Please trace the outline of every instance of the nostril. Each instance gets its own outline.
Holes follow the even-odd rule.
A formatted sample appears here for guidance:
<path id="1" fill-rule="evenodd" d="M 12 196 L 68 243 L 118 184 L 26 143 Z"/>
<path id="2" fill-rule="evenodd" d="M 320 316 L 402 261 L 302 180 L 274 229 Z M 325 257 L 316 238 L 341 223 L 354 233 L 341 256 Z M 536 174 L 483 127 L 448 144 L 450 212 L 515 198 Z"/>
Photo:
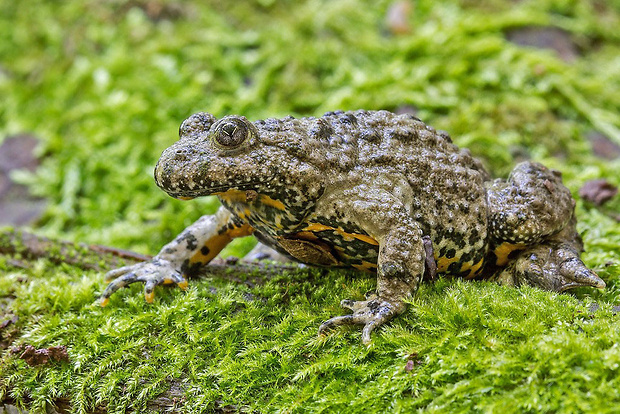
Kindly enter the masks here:
<path id="1" fill-rule="evenodd" d="M 188 155 L 188 150 L 184 148 L 179 149 L 175 150 L 174 155 L 174 159 L 179 160 L 183 160 L 187 159 Z"/>

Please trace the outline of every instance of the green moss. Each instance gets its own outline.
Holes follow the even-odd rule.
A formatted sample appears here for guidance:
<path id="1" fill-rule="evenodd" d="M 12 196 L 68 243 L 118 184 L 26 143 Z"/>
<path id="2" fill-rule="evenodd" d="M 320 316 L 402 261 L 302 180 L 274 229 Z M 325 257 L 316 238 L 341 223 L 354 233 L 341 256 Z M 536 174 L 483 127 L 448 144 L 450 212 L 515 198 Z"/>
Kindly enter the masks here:
<path id="1" fill-rule="evenodd" d="M 51 202 L 36 231 L 50 236 L 153 253 L 190 223 L 218 207 L 214 197 L 183 202 L 166 197 L 153 183 L 152 170 L 161 150 L 174 141 L 180 121 L 195 111 L 206 110 L 218 116 L 238 112 L 252 119 L 288 115 L 318 115 L 327 110 L 415 107 L 420 117 L 437 128 L 449 131 L 458 145 L 470 148 L 497 175 L 506 175 L 518 159 L 533 158 L 561 171 L 574 196 L 586 181 L 602 177 L 619 186 L 620 160 L 602 160 L 593 155 L 586 134 L 597 130 L 620 144 L 620 43 L 618 2 L 537 0 L 506 3 L 500 0 L 431 2 L 418 0 L 410 17 L 411 34 L 389 36 L 384 19 L 390 0 L 361 4 L 353 0 L 289 2 L 247 1 L 241 8 L 237 2 L 49 2 L 45 1 L 0 2 L 0 137 L 29 131 L 40 138 L 42 164 L 35 174 L 21 172 L 14 176 Z M 214 280 L 193 283 L 187 293 L 161 288 L 155 305 L 145 305 L 139 285 L 114 295 L 107 309 L 94 304 L 104 286 L 99 273 L 41 261 L 31 270 L 18 270 L 0 260 L 0 303 L 19 317 L 14 342 L 43 347 L 67 345 L 70 363 L 33 368 L 4 351 L 0 368 L 0 393 L 40 408 L 57 397 L 69 398 L 76 413 L 104 404 L 111 411 L 148 411 L 148 401 L 175 384 L 182 384 L 186 412 L 199 412 L 227 404 L 264 411 L 333 411 L 528 412 L 607 412 L 618 403 L 619 321 L 612 308 L 620 302 L 620 225 L 606 214 L 620 211 L 618 196 L 601 210 L 578 199 L 577 213 L 586 248 L 584 259 L 609 285 L 604 291 L 581 289 L 571 295 L 556 295 L 532 289 L 508 289 L 485 283 L 445 281 L 423 286 L 408 312 L 378 332 L 370 349 L 360 345 L 358 329 L 343 329 L 318 339 L 315 331 L 323 320 L 340 313 L 339 299 L 360 297 L 374 286 L 374 278 L 354 273 L 314 271 L 291 272 L 254 288 Z M 520 47 L 505 40 L 506 30 L 532 25 L 560 27 L 569 33 L 581 55 L 575 62 L 565 63 L 553 51 Z M 250 240 L 241 240 L 226 252 L 239 255 L 251 248 Z M 589 310 L 594 301 L 602 307 L 594 313 Z"/>
<path id="2" fill-rule="evenodd" d="M 148 401 L 178 383 L 185 391 L 185 409 L 198 412 L 219 402 L 269 411 L 290 407 L 292 411 L 343 410 L 349 407 L 354 411 L 423 408 L 441 412 L 459 406 L 461 411 L 509 410 L 560 411 L 576 407 L 595 412 L 618 400 L 618 321 L 607 304 L 593 314 L 588 305 L 569 295 L 559 295 L 531 288 L 511 289 L 492 284 L 442 281 L 422 287 L 409 312 L 380 331 L 369 349 L 361 345 L 358 329 L 341 329 L 324 338 L 315 336 L 319 322 L 340 311 L 338 303 L 342 296 L 359 298 L 374 285 L 373 278 L 344 272 L 289 273 L 252 289 L 215 281 L 193 284 L 187 293 L 161 288 L 154 306 L 144 303 L 138 286 L 117 294 L 106 309 L 93 304 L 95 290 L 104 286 L 93 274 L 84 276 L 69 268 L 52 280 L 42 271 L 36 269 L 26 276 L 30 283 L 12 287 L 15 300 L 14 310 L 21 318 L 36 313 L 37 319 L 24 328 L 20 341 L 40 347 L 67 345 L 71 363 L 37 368 L 28 367 L 23 361 L 5 356 L 0 376 L 15 399 L 25 392 L 35 404 L 42 404 L 56 394 L 71 397 L 76 411 L 87 410 L 98 404 L 108 404 L 108 410 L 144 409 Z M 25 275 L 11 274 L 12 281 Z M 406 370 L 408 358 L 415 362 Z"/>

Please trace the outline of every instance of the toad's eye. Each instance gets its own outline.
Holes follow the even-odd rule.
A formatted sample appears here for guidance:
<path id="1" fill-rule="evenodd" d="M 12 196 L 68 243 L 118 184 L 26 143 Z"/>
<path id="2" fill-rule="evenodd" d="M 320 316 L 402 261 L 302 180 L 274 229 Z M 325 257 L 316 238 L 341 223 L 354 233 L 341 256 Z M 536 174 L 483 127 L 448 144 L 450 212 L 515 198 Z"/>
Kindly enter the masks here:
<path id="1" fill-rule="evenodd" d="M 234 148 L 240 145 L 245 141 L 249 134 L 248 128 L 242 120 L 229 120 L 221 124 L 220 124 L 215 134 L 215 139 L 217 143 L 226 148 Z"/>

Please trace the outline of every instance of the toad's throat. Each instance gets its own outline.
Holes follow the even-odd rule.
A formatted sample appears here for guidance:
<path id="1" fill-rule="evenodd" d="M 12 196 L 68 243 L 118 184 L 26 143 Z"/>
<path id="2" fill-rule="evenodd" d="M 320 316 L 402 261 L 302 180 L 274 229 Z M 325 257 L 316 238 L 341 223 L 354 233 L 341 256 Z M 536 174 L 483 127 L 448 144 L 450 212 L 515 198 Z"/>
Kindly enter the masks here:
<path id="1" fill-rule="evenodd" d="M 228 204 L 240 203 L 245 204 L 257 201 L 262 204 L 281 211 L 286 211 L 286 206 L 279 200 L 274 199 L 269 196 L 264 194 L 260 194 L 253 190 L 248 190 L 244 191 L 236 189 L 231 189 L 224 192 L 216 192 L 212 194 L 219 196 L 220 199 Z"/>
<path id="2" fill-rule="evenodd" d="M 188 200 L 199 197 L 213 195 L 219 195 L 224 193 L 235 192 L 250 191 L 265 185 L 265 181 L 261 180 L 262 181 L 254 181 L 239 183 L 230 183 L 225 185 L 211 186 L 203 186 L 201 185 L 194 188 L 164 188 L 165 192 L 172 197 L 183 200 Z"/>

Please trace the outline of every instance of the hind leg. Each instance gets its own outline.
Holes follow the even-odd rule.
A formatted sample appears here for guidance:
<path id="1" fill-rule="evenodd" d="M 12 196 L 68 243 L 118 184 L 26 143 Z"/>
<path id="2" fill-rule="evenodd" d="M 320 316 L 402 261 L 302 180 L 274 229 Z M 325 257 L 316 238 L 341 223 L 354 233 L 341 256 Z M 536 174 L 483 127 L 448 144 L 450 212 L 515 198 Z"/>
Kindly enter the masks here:
<path id="1" fill-rule="evenodd" d="M 517 165 L 510 175 L 507 180 L 497 179 L 487 183 L 488 204 L 489 212 L 489 233 L 492 241 L 497 247 L 503 243 L 510 243 L 514 245 L 531 245 L 559 232 L 567 226 L 572 216 L 575 203 L 569 191 L 562 183 L 560 172 L 551 170 L 539 163 L 525 162 Z"/>
<path id="2" fill-rule="evenodd" d="M 562 183 L 560 174 L 538 163 L 526 162 L 516 166 L 507 180 L 496 180 L 487 184 L 489 211 L 489 222 L 492 250 L 496 256 L 496 266 L 508 266 L 500 271 L 497 279 L 503 283 L 517 285 L 527 283 L 548 290 L 560 292 L 578 286 L 591 286 L 601 288 L 606 285 L 597 275 L 586 267 L 579 257 L 583 247 L 580 237 L 576 230 L 576 221 L 574 217 L 574 201 L 569 191 Z"/>

